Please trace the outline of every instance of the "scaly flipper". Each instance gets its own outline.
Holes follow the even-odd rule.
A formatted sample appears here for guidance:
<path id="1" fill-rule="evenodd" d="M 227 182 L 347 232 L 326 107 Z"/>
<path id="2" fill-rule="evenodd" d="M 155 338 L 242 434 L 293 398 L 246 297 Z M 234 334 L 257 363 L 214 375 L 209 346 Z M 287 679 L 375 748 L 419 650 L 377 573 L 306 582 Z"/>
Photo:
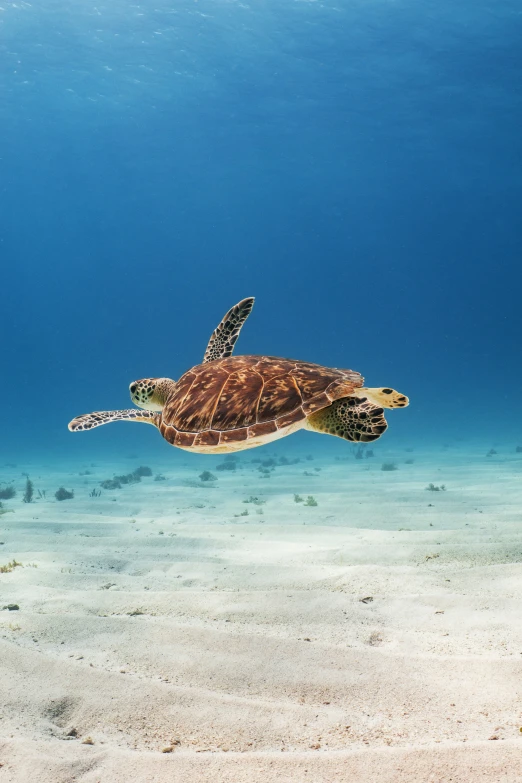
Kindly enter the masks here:
<path id="1" fill-rule="evenodd" d="M 370 442 L 379 438 L 387 428 L 387 423 L 384 417 L 383 408 L 375 405 L 366 398 L 352 397 L 345 397 L 334 402 L 329 406 L 309 416 L 306 425 L 308 429 L 332 435 L 351 441 Z"/>
<path id="2" fill-rule="evenodd" d="M 71 432 L 89 430 L 107 423 L 120 420 L 127 421 L 136 421 L 150 424 L 157 426 L 160 418 L 159 414 L 151 411 L 136 409 L 130 409 L 126 410 L 106 411 L 95 412 L 77 417 L 69 423 L 68 428 Z"/>
<path id="3" fill-rule="evenodd" d="M 405 407 L 409 405 L 409 398 L 393 389 L 385 387 L 381 388 L 369 388 L 361 387 L 353 390 L 352 395 L 362 398 L 363 397 L 368 399 L 377 406 L 381 406 L 389 409 Z"/>
<path id="4" fill-rule="evenodd" d="M 202 363 L 206 363 L 218 359 L 226 358 L 231 356 L 241 329 L 252 309 L 255 299 L 251 297 L 241 301 L 229 310 L 213 333 L 208 344 Z"/>

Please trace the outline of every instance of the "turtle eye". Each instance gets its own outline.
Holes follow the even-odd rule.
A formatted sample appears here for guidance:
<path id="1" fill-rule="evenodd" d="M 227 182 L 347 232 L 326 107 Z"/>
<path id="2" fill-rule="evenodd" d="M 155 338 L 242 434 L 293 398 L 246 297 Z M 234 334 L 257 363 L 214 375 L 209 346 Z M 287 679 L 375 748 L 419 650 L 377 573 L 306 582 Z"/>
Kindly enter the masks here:
<path id="1" fill-rule="evenodd" d="M 130 387 L 130 391 L 132 395 L 133 394 L 135 393 L 137 388 L 137 384 L 133 383 Z"/>

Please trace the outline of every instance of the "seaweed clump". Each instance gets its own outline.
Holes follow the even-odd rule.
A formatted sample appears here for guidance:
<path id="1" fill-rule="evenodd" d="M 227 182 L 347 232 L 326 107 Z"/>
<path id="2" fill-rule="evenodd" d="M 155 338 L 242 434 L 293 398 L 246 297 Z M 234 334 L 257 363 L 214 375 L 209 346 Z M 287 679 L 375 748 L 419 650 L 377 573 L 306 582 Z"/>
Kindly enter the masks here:
<path id="1" fill-rule="evenodd" d="M 443 484 L 439 486 L 435 485 L 431 482 L 425 489 L 428 491 L 446 491 L 446 488 L 444 484 Z"/>
<path id="2" fill-rule="evenodd" d="M 113 476 L 113 479 L 108 479 L 101 482 L 101 488 L 111 490 L 120 489 L 122 485 L 132 484 L 141 482 L 142 476 L 152 476 L 152 470 L 146 466 L 140 466 L 131 473 Z"/>
<path id="3" fill-rule="evenodd" d="M 309 495 L 306 500 L 304 504 L 305 506 L 314 507 L 318 506 L 318 502 L 316 500 L 313 496 Z"/>
<path id="4" fill-rule="evenodd" d="M 149 477 L 153 475 L 151 468 L 147 466 L 140 466 L 135 471 L 134 470 L 132 475 L 135 475 L 140 477 Z"/>
<path id="5" fill-rule="evenodd" d="M 15 567 L 23 567 L 22 563 L 19 562 L 14 559 L 13 560 L 9 562 L 5 565 L 0 566 L 0 573 L 9 573 L 13 571 Z"/>
<path id="6" fill-rule="evenodd" d="M 218 471 L 223 471 L 227 470 L 231 471 L 235 471 L 237 466 L 236 465 L 236 461 L 234 460 L 229 460 L 225 459 L 225 461 L 217 465 L 215 469 Z"/>
<path id="7" fill-rule="evenodd" d="M 59 501 L 61 501 L 74 498 L 74 490 L 68 491 L 64 487 L 60 487 L 55 493 L 55 498 Z"/>
<path id="8" fill-rule="evenodd" d="M 396 464 L 392 462 L 382 463 L 381 470 L 384 471 L 394 471 L 398 469 Z"/>
<path id="9" fill-rule="evenodd" d="M 131 472 L 133 473 L 118 475 L 113 478 L 121 484 L 128 484 L 139 483 L 141 480 L 141 476 L 135 472 Z"/>
<path id="10" fill-rule="evenodd" d="M 205 470 L 200 474 L 199 475 L 200 480 L 203 482 L 213 481 L 217 480 L 217 476 L 216 478 L 210 471 Z"/>
<path id="11" fill-rule="evenodd" d="M 34 486 L 32 482 L 27 475 L 26 479 L 26 483 L 23 497 L 22 499 L 24 503 L 31 503 L 33 499 L 34 491 Z"/>
<path id="12" fill-rule="evenodd" d="M 118 480 L 114 479 L 108 479 L 101 482 L 101 486 L 103 489 L 110 490 L 119 489 L 121 488 L 121 484 Z"/>
<path id="13" fill-rule="evenodd" d="M 16 495 L 16 491 L 13 486 L 9 485 L 4 488 L 5 489 L 0 489 L 0 499 L 5 500 L 11 499 Z"/>

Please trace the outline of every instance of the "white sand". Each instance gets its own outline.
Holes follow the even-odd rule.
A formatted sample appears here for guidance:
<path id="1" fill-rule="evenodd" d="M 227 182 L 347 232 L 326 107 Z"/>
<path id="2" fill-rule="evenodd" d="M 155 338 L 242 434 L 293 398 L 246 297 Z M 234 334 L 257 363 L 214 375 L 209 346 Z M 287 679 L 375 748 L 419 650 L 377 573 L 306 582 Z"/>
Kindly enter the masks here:
<path id="1" fill-rule="evenodd" d="M 0 607 L 16 602 L 19 611 L 0 611 L 0 781 L 48 783 L 282 782 L 460 781 L 498 783 L 522 781 L 522 456 L 501 448 L 497 457 L 486 459 L 482 448 L 471 454 L 379 452 L 375 460 L 327 461 L 326 457 L 278 468 L 265 480 L 249 460 L 271 456 L 265 449 L 244 454 L 237 472 L 214 472 L 215 461 L 170 460 L 161 454 L 165 482 L 144 481 L 91 499 L 87 493 L 103 479 L 135 468 L 140 460 L 89 468 L 88 462 L 62 470 L 23 466 L 2 469 L 0 480 L 14 479 L 19 495 L 3 505 L 16 511 L 0 517 L 0 566 L 15 558 L 24 565 L 0 576 Z M 47 488 L 47 500 L 21 504 L 22 470 L 30 472 L 37 488 Z M 197 475 L 206 467 L 219 477 L 214 487 L 198 485 Z M 58 503 L 52 495 L 60 485 L 75 489 L 75 499 Z M 318 507 L 294 503 L 293 493 L 315 496 Z M 383 473 L 381 462 L 395 458 L 400 470 Z M 447 485 L 447 492 L 426 492 L 428 482 Z M 242 503 L 250 494 L 267 501 L 263 506 Z M 77 475 L 88 467 L 94 475 Z"/>

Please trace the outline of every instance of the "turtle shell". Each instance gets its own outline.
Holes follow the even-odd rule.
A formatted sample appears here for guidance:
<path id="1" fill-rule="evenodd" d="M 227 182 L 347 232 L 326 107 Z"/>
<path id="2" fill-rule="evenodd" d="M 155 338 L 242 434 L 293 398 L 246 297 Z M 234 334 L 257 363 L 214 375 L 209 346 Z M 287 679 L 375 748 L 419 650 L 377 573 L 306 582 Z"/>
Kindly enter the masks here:
<path id="1" fill-rule="evenodd" d="M 164 438 L 172 444 L 183 448 L 212 447 L 230 444 L 270 435 L 329 405 L 335 400 L 350 395 L 353 390 L 363 385 L 363 378 L 359 373 L 349 370 L 327 368 L 316 364 L 267 356 L 236 356 L 212 361 L 194 367 L 182 376 L 163 407 L 159 428 Z"/>

